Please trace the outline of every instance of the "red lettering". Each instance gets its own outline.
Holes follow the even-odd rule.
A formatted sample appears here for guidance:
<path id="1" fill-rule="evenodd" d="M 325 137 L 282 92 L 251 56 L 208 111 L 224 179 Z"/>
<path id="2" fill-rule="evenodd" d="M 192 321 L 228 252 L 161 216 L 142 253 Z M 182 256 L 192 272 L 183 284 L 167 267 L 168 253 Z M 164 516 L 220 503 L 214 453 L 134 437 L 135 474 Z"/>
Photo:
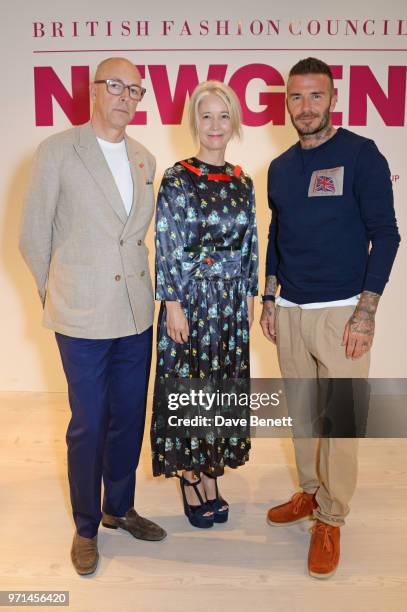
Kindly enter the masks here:
<path id="1" fill-rule="evenodd" d="M 171 93 L 167 69 L 166 65 L 151 65 L 148 67 L 157 102 L 158 108 L 163 125 L 181 123 L 187 94 L 191 94 L 199 82 L 196 65 L 180 65 L 173 98 Z M 227 65 L 209 65 L 207 80 L 214 79 L 223 81 L 227 70 Z"/>
<path id="2" fill-rule="evenodd" d="M 374 25 L 375 25 L 375 21 L 370 19 L 363 22 L 363 31 L 366 35 L 371 36 L 375 34 Z M 373 29 L 370 31 L 369 32 L 367 26 L 369 23 L 373 24 Z"/>
<path id="3" fill-rule="evenodd" d="M 137 21 L 137 35 L 140 36 L 149 36 L 149 23 L 151 22 L 144 20 L 146 21 Z"/>
<path id="4" fill-rule="evenodd" d="M 405 111 L 407 76 L 407 66 L 388 66 L 387 93 L 383 89 L 368 66 L 351 66 L 349 80 L 349 107 L 348 126 L 367 126 L 368 98 L 387 126 L 405 126 Z M 229 84 L 235 91 L 240 100 L 243 113 L 243 123 L 248 126 L 260 126 L 271 122 L 275 125 L 285 125 L 285 92 L 271 90 L 272 86 L 281 88 L 285 84 L 282 75 L 274 68 L 267 64 L 250 64 L 239 67 L 229 80 Z M 74 126 L 83 123 L 89 119 L 89 66 L 71 66 L 71 86 L 66 88 L 51 66 L 34 67 L 35 123 L 39 126 L 53 126 L 53 106 L 56 102 Z M 166 65 L 148 65 L 154 97 L 163 125 L 177 125 L 181 123 L 187 98 L 203 78 L 199 77 L 196 65 L 180 65 L 174 88 L 170 82 Z M 261 108 L 249 108 L 246 98 L 250 81 L 261 79 L 265 84 L 264 90 L 257 93 L 257 101 Z M 206 78 L 220 80 L 224 83 L 228 66 L 223 64 L 209 65 Z M 132 125 L 147 125 L 147 111 L 138 109 L 132 120 Z M 343 79 L 343 65 L 332 65 L 333 80 Z M 343 113 L 336 111 L 332 113 L 333 125 L 343 125 Z M 146 75 L 146 66 L 139 64 L 138 68 L 143 79 Z"/>
<path id="5" fill-rule="evenodd" d="M 250 28 L 249 26 L 250 32 L 254 35 L 258 35 L 262 34 L 263 30 L 263 23 L 259 20 L 255 20 L 250 23 Z M 255 28 L 255 25 L 257 25 L 257 28 Z"/>
<path id="6" fill-rule="evenodd" d="M 33 22 L 33 37 L 38 38 L 40 38 L 44 36 L 45 34 L 44 27 L 44 23 L 40 22 Z"/>
<path id="7" fill-rule="evenodd" d="M 145 111 L 136 111 L 131 122 L 129 123 L 132 125 L 147 125 L 147 112 Z M 140 73 L 141 78 L 145 80 L 145 66 L 143 65 L 138 65 L 135 67 L 137 67 Z"/>
<path id="8" fill-rule="evenodd" d="M 201 36 L 205 36 L 208 35 L 209 31 L 209 24 L 208 20 L 202 20 L 200 23 L 200 34 Z"/>
<path id="9" fill-rule="evenodd" d="M 51 67 L 34 67 L 34 74 L 35 96 L 35 114 L 37 126 L 48 126 L 53 125 L 53 97 L 55 99 L 72 124 L 77 125 L 84 123 L 89 120 L 89 105 L 90 101 L 89 90 L 89 66 L 72 66 L 71 71 L 72 93 L 71 96 Z"/>
<path id="10" fill-rule="evenodd" d="M 95 36 L 95 26 L 97 27 L 99 26 L 99 22 L 97 21 L 87 21 L 86 24 L 87 26 L 90 25 L 90 35 L 91 37 Z"/>
<path id="11" fill-rule="evenodd" d="M 180 35 L 181 36 L 185 35 L 190 35 L 192 34 L 189 26 L 188 21 L 185 21 L 181 30 Z"/>
<path id="12" fill-rule="evenodd" d="M 358 26 L 358 21 L 360 20 L 351 21 L 353 20 L 346 20 L 346 26 L 345 35 L 348 35 L 350 29 L 356 36 L 357 32 Z"/>
<path id="13" fill-rule="evenodd" d="M 321 27 L 320 22 L 316 20 L 313 20 L 308 23 L 307 28 L 309 34 L 315 36 L 313 35 L 317 35 L 320 33 Z M 312 26 L 315 24 L 315 27 Z"/>
<path id="14" fill-rule="evenodd" d="M 238 69 L 230 79 L 229 84 L 235 91 L 239 98 L 242 107 L 243 123 L 248 126 L 260 126 L 271 122 L 275 125 L 284 125 L 285 121 L 285 92 L 261 92 L 259 95 L 259 105 L 267 105 L 264 110 L 255 112 L 249 109 L 246 102 L 246 92 L 249 82 L 253 79 L 262 79 L 268 85 L 277 85 L 284 86 L 284 80 L 281 74 L 277 70 L 270 66 L 265 64 L 249 64 Z"/>
<path id="15" fill-rule="evenodd" d="M 52 22 L 52 37 L 54 38 L 59 37 L 63 37 L 63 33 L 62 30 L 63 24 L 60 22 Z"/>
<path id="16" fill-rule="evenodd" d="M 220 36 L 225 35 L 229 35 L 229 21 L 227 20 L 217 20 L 216 23 L 216 35 Z"/>
<path id="17" fill-rule="evenodd" d="M 407 32 L 403 31 L 403 27 L 406 23 L 406 20 L 398 20 L 398 26 L 397 35 L 407 35 Z"/>
<path id="18" fill-rule="evenodd" d="M 280 20 L 275 21 L 273 20 L 268 20 L 268 32 L 266 33 L 271 34 L 274 30 L 274 33 L 279 34 L 280 32 Z"/>
<path id="19" fill-rule="evenodd" d="M 296 36 L 301 35 L 301 26 L 300 24 L 300 28 L 298 32 L 295 32 L 293 29 L 294 24 L 295 23 L 291 22 L 289 24 L 289 31 L 291 34 Z"/>
<path id="20" fill-rule="evenodd" d="M 350 71 L 350 83 L 349 87 L 350 91 L 349 104 L 349 125 L 355 125 L 366 126 L 367 122 L 367 98 L 369 97 L 384 122 L 386 126 L 403 126 L 405 119 L 406 85 L 406 66 L 389 66 L 388 71 L 388 96 L 384 92 L 368 66 L 351 66 Z"/>
<path id="21" fill-rule="evenodd" d="M 172 20 L 169 21 L 165 20 L 161 22 L 163 23 L 163 35 L 166 36 L 167 36 L 169 31 L 171 30 L 173 25 L 174 25 L 174 21 Z"/>
<path id="22" fill-rule="evenodd" d="M 332 26 L 331 28 L 333 21 L 329 19 L 327 22 L 328 27 L 327 29 L 328 35 L 336 35 L 338 34 L 339 26 L 339 20 L 335 20 L 336 24 L 336 29 L 333 33 L 332 28 Z"/>
<path id="23" fill-rule="evenodd" d="M 127 21 L 123 21 L 121 25 L 122 32 L 122 36 L 129 36 L 130 34 L 130 22 L 126 20 Z"/>
<path id="24" fill-rule="evenodd" d="M 331 65 L 330 67 L 333 75 L 333 79 L 342 79 L 343 75 L 343 66 L 337 65 Z M 333 111 L 331 115 L 333 125 L 342 126 L 342 112 Z M 334 91 L 335 95 L 338 96 L 338 90 L 335 86 Z"/>

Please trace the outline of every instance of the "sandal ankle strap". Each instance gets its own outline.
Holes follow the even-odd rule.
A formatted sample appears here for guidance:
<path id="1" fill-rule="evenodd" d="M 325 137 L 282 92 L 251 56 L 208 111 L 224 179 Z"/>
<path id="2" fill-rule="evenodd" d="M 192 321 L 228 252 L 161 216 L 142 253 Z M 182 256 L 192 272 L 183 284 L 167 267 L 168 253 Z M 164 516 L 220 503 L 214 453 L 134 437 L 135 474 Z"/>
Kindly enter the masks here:
<path id="1" fill-rule="evenodd" d="M 181 486 L 192 486 L 194 489 L 194 491 L 198 498 L 201 505 L 203 506 L 206 502 L 204 501 L 202 496 L 198 488 L 198 486 L 201 482 L 201 478 L 199 478 L 193 482 L 188 481 L 184 476 L 180 476 L 176 475 L 180 478 L 181 482 Z"/>
<path id="2" fill-rule="evenodd" d="M 181 475 L 180 477 L 177 473 L 176 477 L 178 477 L 181 481 L 184 484 L 188 486 L 193 486 L 197 485 L 201 483 L 201 479 L 200 477 L 196 480 L 192 482 L 187 479 L 183 476 Z"/>

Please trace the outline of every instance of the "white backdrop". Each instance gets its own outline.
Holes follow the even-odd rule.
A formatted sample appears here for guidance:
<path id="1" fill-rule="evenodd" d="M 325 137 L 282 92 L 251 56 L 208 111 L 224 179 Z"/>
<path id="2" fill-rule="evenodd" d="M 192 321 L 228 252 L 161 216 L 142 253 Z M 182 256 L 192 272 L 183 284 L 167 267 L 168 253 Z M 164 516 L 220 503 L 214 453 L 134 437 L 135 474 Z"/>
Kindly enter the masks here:
<path id="1" fill-rule="evenodd" d="M 260 244 L 261 288 L 263 284 L 269 213 L 266 196 L 266 177 L 269 161 L 295 142 L 296 136 L 287 116 L 277 126 L 281 97 L 270 97 L 270 93 L 282 93 L 289 68 L 301 58 L 315 55 L 334 66 L 343 126 L 374 139 L 387 158 L 394 178 L 396 209 L 402 236 L 406 225 L 405 110 L 406 93 L 407 21 L 404 0 L 360 2 L 345 0 L 334 4 L 313 0 L 303 2 L 234 0 L 221 3 L 211 0 L 199 4 L 182 1 L 141 3 L 132 0 L 69 2 L 38 0 L 34 3 L 14 0 L 11 4 L 1 0 L 3 76 L 1 97 L 3 146 L 1 152 L 1 211 L 2 259 L 0 271 L 1 324 L 0 390 L 62 391 L 66 386 L 52 333 L 40 327 L 41 309 L 35 286 L 17 250 L 19 221 L 29 167 L 35 148 L 44 137 L 72 126 L 66 101 L 73 90 L 71 67 L 81 67 L 75 78 L 93 69 L 102 58 L 115 55 L 126 56 L 136 64 L 146 66 L 144 86 L 149 90 L 138 110 L 147 112 L 145 124 L 128 126 L 129 133 L 149 148 L 157 157 L 156 189 L 165 168 L 195 151 L 184 121 L 180 126 L 169 116 L 164 122 L 160 113 L 169 113 L 177 81 L 180 89 L 196 68 L 198 80 L 206 80 L 209 65 L 225 65 L 225 80 L 242 89 L 248 108 L 243 142 L 231 144 L 227 157 L 252 175 L 256 187 Z M 407 296 L 405 285 L 406 251 L 402 243 L 390 283 L 380 303 L 371 372 L 374 377 L 405 377 L 407 373 L 405 304 Z M 275 349 L 262 337 L 257 321 L 251 339 L 253 376 L 279 376 Z M 151 227 L 147 241 L 153 256 Z M 50 101 L 49 88 L 58 97 Z M 65 87 L 65 102 L 58 95 Z M 52 68 L 46 75 L 38 67 Z M 52 89 L 59 78 L 59 92 Z M 260 313 L 260 304 L 256 304 L 256 319 Z"/>

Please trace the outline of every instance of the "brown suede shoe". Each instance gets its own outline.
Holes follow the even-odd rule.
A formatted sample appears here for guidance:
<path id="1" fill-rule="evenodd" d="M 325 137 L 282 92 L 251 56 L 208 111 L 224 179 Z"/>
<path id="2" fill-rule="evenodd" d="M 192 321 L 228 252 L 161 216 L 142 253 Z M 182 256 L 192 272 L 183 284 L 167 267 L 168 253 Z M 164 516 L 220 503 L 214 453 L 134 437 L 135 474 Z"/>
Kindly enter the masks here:
<path id="1" fill-rule="evenodd" d="M 315 494 L 311 494 L 304 492 L 298 492 L 287 502 L 270 509 L 267 514 L 267 522 L 271 525 L 275 526 L 290 525 L 298 523 L 312 518 L 314 509 L 318 507 L 315 498 Z"/>
<path id="2" fill-rule="evenodd" d="M 143 540 L 154 541 L 158 541 L 164 539 L 167 535 L 166 531 L 154 522 L 140 516 L 134 508 L 129 509 L 124 518 L 117 517 L 103 513 L 102 522 L 102 526 L 112 529 L 122 528 L 130 533 L 136 538 Z"/>
<path id="3" fill-rule="evenodd" d="M 308 567 L 310 576 L 321 579 L 326 579 L 331 577 L 335 572 L 339 563 L 340 551 L 340 527 L 332 526 L 317 520 L 312 530 L 312 535 L 309 552 L 308 561 Z"/>
<path id="4" fill-rule="evenodd" d="M 90 538 L 84 537 L 75 532 L 72 544 L 71 553 L 71 559 L 76 571 L 80 575 L 84 575 L 93 573 L 97 567 L 99 556 L 97 545 L 97 536 Z"/>

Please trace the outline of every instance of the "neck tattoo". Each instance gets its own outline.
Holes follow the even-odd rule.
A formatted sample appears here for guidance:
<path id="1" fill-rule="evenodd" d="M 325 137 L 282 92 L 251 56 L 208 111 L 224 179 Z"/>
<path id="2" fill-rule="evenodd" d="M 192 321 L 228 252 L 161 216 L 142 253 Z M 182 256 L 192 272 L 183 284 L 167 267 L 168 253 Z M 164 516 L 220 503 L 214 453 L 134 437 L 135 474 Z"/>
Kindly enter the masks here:
<path id="1" fill-rule="evenodd" d="M 305 135 L 301 135 L 300 138 L 301 148 L 306 149 L 311 149 L 316 147 L 322 144 L 328 140 L 336 133 L 336 129 L 331 125 L 330 125 L 325 128 L 319 132 L 315 134 Z"/>

